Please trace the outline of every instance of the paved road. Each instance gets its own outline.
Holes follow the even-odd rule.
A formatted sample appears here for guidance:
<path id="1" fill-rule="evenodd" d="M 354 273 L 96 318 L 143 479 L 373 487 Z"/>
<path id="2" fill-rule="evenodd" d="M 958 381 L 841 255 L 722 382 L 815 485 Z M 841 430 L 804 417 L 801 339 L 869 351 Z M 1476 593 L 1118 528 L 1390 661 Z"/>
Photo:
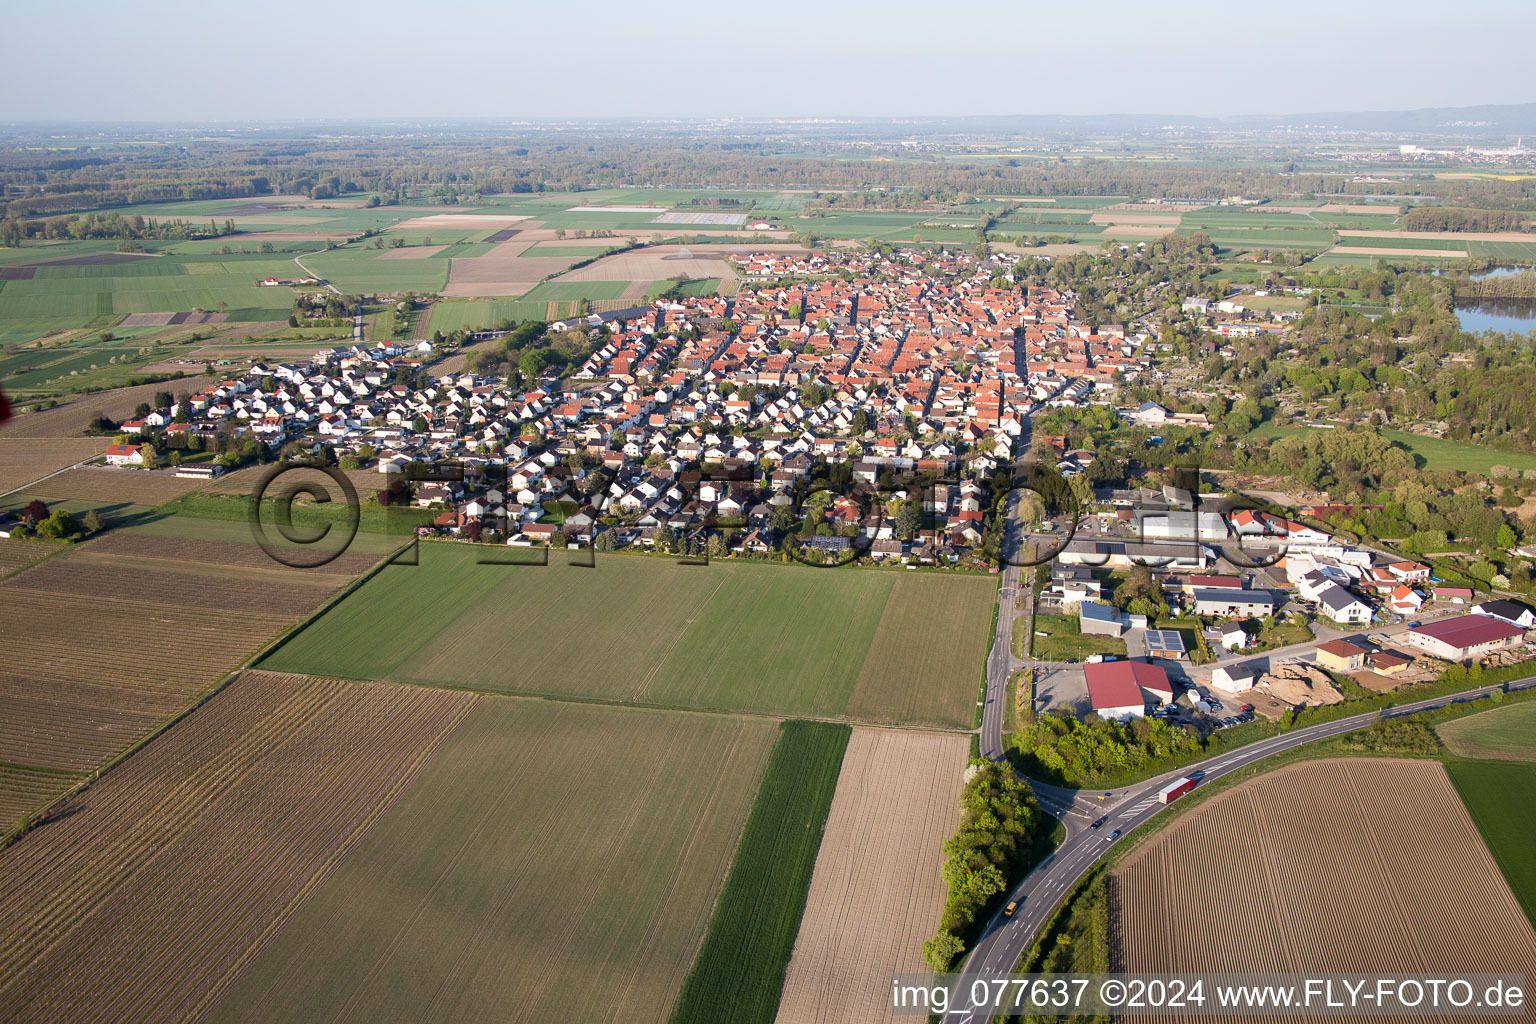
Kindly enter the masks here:
<path id="1" fill-rule="evenodd" d="M 987 659 L 987 679 L 979 747 L 982 756 L 996 760 L 1004 757 L 1001 734 L 1006 698 L 1006 685 L 1014 663 L 1011 652 L 1013 625 L 1020 596 L 1027 604 L 1033 591 L 1019 592 L 1018 585 L 1023 569 L 1011 564 L 1023 540 L 1022 524 L 1017 518 L 1021 495 L 1012 491 L 1007 500 L 1005 531 L 1002 548 L 1004 562 L 996 630 L 993 644 Z"/>
<path id="2" fill-rule="evenodd" d="M 1110 833 L 1117 829 L 1127 833 L 1145 823 L 1164 807 L 1157 800 L 1157 792 L 1169 781 L 1201 769 L 1206 775 L 1202 785 L 1277 753 L 1366 726 L 1383 717 L 1394 717 L 1482 697 L 1501 687 L 1490 686 L 1434 698 L 1299 729 L 1231 751 L 1114 793 L 1101 829 L 1068 827 L 1069 836 L 1050 857 L 1016 887 L 1009 897 L 1022 903 L 1013 918 L 1003 918 L 999 910 L 988 923 L 985 934 L 961 968 L 969 974 L 1008 975 L 1014 970 L 1021 956 L 1061 899 L 1111 847 Z M 987 1015 L 954 1009 L 944 1018 L 945 1024 L 980 1024 Z M 1536 675 L 1510 683 L 1512 690 L 1536 687 Z M 966 983 L 961 982 L 952 995 L 952 1005 L 963 1005 Z M 1101 791 L 1087 791 L 1078 796 L 1099 797 Z"/>

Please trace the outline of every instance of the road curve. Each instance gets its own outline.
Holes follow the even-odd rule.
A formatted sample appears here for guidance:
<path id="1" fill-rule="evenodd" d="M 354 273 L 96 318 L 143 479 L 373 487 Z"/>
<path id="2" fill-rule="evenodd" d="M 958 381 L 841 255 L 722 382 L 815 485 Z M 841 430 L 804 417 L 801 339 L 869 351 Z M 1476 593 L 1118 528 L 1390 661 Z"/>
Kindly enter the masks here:
<path id="1" fill-rule="evenodd" d="M 1099 830 L 1083 830 L 1069 835 L 1065 842 L 1011 892 L 1008 899 L 1021 901 L 1013 918 L 1004 918 L 1000 910 L 988 921 L 983 937 L 965 961 L 961 971 L 971 975 L 1010 975 L 1036 934 L 1066 894 L 1113 845 L 1108 835 L 1118 828 L 1123 834 L 1141 826 L 1164 808 L 1157 800 L 1158 791 L 1169 781 L 1202 769 L 1206 774 L 1201 785 L 1273 755 L 1369 725 L 1377 721 L 1485 697 L 1504 686 L 1493 685 L 1414 702 L 1294 730 L 1232 750 L 1133 786 L 1105 814 L 1107 819 Z M 985 1013 L 957 1009 L 944 1016 L 944 1024 L 979 1024 L 988 1018 Z M 1509 683 L 1511 691 L 1536 687 L 1536 675 Z M 963 1004 L 962 982 L 951 995 L 951 1005 Z"/>

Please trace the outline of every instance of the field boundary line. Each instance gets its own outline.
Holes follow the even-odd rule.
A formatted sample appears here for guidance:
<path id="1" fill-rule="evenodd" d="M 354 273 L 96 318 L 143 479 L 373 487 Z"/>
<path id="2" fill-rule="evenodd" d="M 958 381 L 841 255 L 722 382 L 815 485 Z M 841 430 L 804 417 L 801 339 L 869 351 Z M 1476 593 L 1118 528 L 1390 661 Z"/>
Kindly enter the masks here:
<path id="1" fill-rule="evenodd" d="M 656 711 L 682 712 L 722 716 L 764 718 L 780 721 L 799 720 L 902 732 L 931 733 L 945 735 L 972 736 L 976 730 L 927 724 L 909 724 L 865 721 L 844 716 L 820 716 L 788 712 L 672 704 L 533 691 L 502 692 L 461 684 L 432 683 L 427 685 L 387 676 L 376 680 L 359 677 L 349 677 L 329 673 L 324 677 L 363 682 L 380 682 L 423 689 L 462 692 L 497 698 L 542 700 L 554 703 L 581 704 Z"/>
<path id="2" fill-rule="evenodd" d="M 74 784 L 0 835 L 0 851 L 7 849 L 35 827 L 46 821 L 62 803 L 79 795 L 152 741 L 183 720 L 224 689 L 245 671 L 254 668 L 255 661 L 276 645 L 284 643 L 298 630 L 308 625 L 316 615 L 333 604 L 353 588 L 380 571 L 405 548 L 401 546 L 334 596 L 307 617 L 291 626 L 245 662 L 224 674 L 195 696 L 191 702 L 116 754 L 106 762 L 89 771 Z"/>

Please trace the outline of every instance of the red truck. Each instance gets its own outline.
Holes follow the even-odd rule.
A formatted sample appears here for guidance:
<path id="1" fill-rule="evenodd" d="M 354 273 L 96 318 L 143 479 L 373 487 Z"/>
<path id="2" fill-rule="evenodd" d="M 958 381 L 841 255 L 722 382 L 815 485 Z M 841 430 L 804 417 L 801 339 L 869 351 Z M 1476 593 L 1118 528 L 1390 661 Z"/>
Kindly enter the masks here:
<path id="1" fill-rule="evenodd" d="M 1185 778 L 1174 781 L 1162 788 L 1158 795 L 1159 801 L 1165 805 L 1191 791 L 1195 786 L 1195 779 Z"/>

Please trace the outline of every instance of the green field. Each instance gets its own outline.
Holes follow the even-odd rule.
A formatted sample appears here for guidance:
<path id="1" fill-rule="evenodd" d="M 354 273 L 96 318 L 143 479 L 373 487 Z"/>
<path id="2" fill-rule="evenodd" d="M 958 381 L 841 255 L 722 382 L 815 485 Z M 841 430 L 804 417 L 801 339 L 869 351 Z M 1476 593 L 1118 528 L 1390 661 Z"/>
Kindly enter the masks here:
<path id="1" fill-rule="evenodd" d="M 484 697 L 386 812 L 263 948 L 206 1019 L 217 1022 L 556 1021 L 665 1022 L 698 949 L 747 817 L 759 818 L 753 797 L 780 730 L 771 720 Z M 821 821 L 838 771 L 834 757 L 824 795 L 817 761 L 787 803 L 780 803 L 782 768 L 757 802 L 809 819 L 807 794 L 821 801 Z M 771 843 L 768 865 L 792 864 L 809 878 L 809 865 Z M 743 852 L 755 856 L 766 846 L 755 832 Z"/>
<path id="2" fill-rule="evenodd" d="M 1536 761 L 1536 703 L 1523 703 L 1495 709 L 1440 724 L 1436 729 L 1442 740 L 1455 755 L 1467 758 L 1524 761 Z"/>
<path id="3" fill-rule="evenodd" d="M 604 300 L 620 298 L 631 282 L 623 281 L 552 281 L 541 283 L 522 297 L 522 301 L 553 301 Z"/>
<path id="4" fill-rule="evenodd" d="M 1403 447 L 1424 460 L 1423 469 L 1430 470 L 1450 468 L 1468 472 L 1487 473 L 1493 465 L 1503 465 L 1520 469 L 1536 469 L 1536 454 L 1491 449 L 1475 443 L 1423 436 L 1402 431 L 1380 430 L 1382 436 Z M 1293 426 L 1280 426 L 1266 421 L 1253 429 L 1245 437 L 1274 439 L 1309 432 L 1312 428 Z"/>
<path id="5" fill-rule="evenodd" d="M 1467 472 L 1487 473 L 1493 465 L 1503 465 L 1521 469 L 1536 469 L 1536 454 L 1493 449 L 1474 443 L 1422 436 L 1400 431 L 1382 430 L 1381 435 L 1405 447 L 1424 460 L 1424 469 L 1454 468 Z"/>
<path id="6" fill-rule="evenodd" d="M 845 750 L 851 731 L 847 726 L 793 720 L 783 724 L 702 947 L 670 1019 L 673 1024 L 714 1024 L 728 1020 L 737 1024 L 773 1024 Z"/>
<path id="7" fill-rule="evenodd" d="M 1536 805 L 1536 764 L 1503 761 L 1449 760 L 1446 769 L 1503 874 L 1532 923 L 1536 926 L 1536 816 L 1530 812 Z"/>
<path id="8" fill-rule="evenodd" d="M 728 560 L 688 567 L 660 558 L 597 554 L 595 569 L 567 565 L 555 554 L 548 567 L 476 565 L 476 559 L 507 557 L 506 549 L 424 544 L 418 566 L 389 566 L 267 658 L 264 667 L 276 670 L 529 694 L 624 701 L 645 704 L 969 728 L 973 722 L 976 681 L 984 658 L 996 582 L 987 578 L 930 576 L 852 569 L 832 570 Z"/>
<path id="9" fill-rule="evenodd" d="M 383 258 L 385 250 L 375 250 L 361 245 L 309 255 L 304 258 L 304 264 L 339 290 L 349 293 L 438 292 L 446 286 L 450 261 L 439 259 L 401 259 Z"/>
<path id="10" fill-rule="evenodd" d="M 464 300 L 452 299 L 435 302 L 431 308 L 428 332 L 442 331 L 448 333 L 457 330 L 480 330 L 489 328 L 504 319 L 519 321 L 531 319 L 543 320 L 547 313 L 547 303 L 540 301 L 512 300 Z"/>
<path id="11" fill-rule="evenodd" d="M 1078 618 L 1072 615 L 1035 615 L 1033 619 L 1033 634 L 1030 638 L 1031 653 L 1036 659 L 1058 662 L 1073 658 L 1080 662 L 1090 655 L 1115 655 L 1123 657 L 1128 653 L 1123 639 L 1100 635 L 1085 635 L 1081 633 Z M 1021 618 L 1016 624 L 1016 629 L 1025 623 Z M 1022 648 L 1016 637 L 1015 648 Z"/>

